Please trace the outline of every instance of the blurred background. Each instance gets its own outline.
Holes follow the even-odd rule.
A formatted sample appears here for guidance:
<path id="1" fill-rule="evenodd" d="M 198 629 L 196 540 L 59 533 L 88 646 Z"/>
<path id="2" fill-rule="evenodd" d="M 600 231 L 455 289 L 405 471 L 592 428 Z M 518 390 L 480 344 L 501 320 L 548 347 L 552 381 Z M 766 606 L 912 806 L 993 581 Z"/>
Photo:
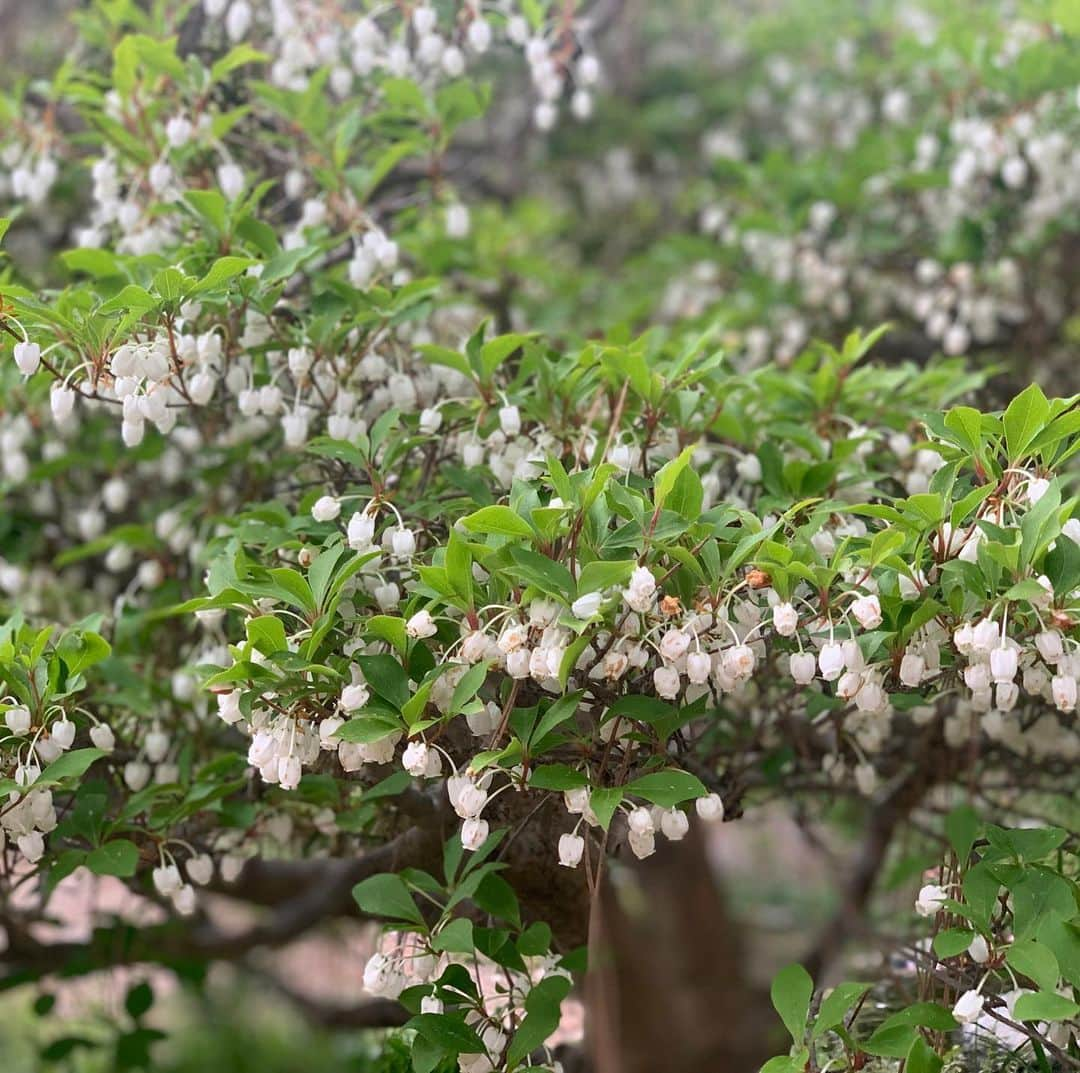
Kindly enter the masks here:
<path id="1" fill-rule="evenodd" d="M 491 285 L 492 310 L 559 338 L 690 321 L 719 326 L 732 358 L 746 367 L 789 362 L 814 337 L 839 342 L 854 326 L 895 325 L 876 352 L 884 361 L 961 355 L 995 374 L 985 394 L 989 405 L 1034 379 L 1056 396 L 1080 390 L 1080 101 L 1080 5 L 1067 2 L 784 0 L 629 0 L 584 6 L 604 69 L 599 94 L 548 133 L 532 124 L 528 74 L 519 56 L 493 60 L 490 76 L 498 88 L 490 115 L 470 130 L 453 178 L 477 206 L 477 260 L 462 271 Z M 355 1026 L 317 1026 L 280 993 L 282 979 L 313 980 L 312 995 L 343 1000 L 360 995 L 359 969 L 374 937 L 360 927 L 267 958 L 265 974 L 223 975 L 197 996 L 170 978 L 149 980 L 162 997 L 154 1016 L 170 1030 L 154 1059 L 166 1071 L 403 1071 L 409 1067 L 405 1053 Z M 755 976 L 764 984 L 778 965 L 806 954 L 801 944 L 843 910 L 838 878 L 854 855 L 854 807 L 842 802 L 811 823 L 795 808 L 768 806 L 714 834 L 710 852 L 739 922 L 755 937 Z M 21 1073 L 45 1062 L 88 1072 L 115 1067 L 85 1046 L 106 1023 L 100 1012 L 123 1008 L 134 977 L 56 989 L 69 1014 L 64 1037 L 38 1022 L 32 999 L 17 990 L 0 1001 L 0 1070 Z M 79 0 L 0 0 L 0 91 L 9 94 L 9 116 L 48 93 L 45 81 L 75 41 Z M 893 849 L 852 970 L 904 977 L 905 964 L 882 953 L 908 909 L 906 887 L 935 857 L 915 827 Z M 71 242 L 82 194 L 76 187 L 14 224 L 7 244 L 24 279 L 46 285 L 56 277 L 55 252 Z M 101 905 L 101 891 L 73 890 L 71 905 Z M 569 1041 L 581 1033 L 572 1009 L 564 1029 Z M 137 1068 L 143 1038 L 124 1060 Z"/>

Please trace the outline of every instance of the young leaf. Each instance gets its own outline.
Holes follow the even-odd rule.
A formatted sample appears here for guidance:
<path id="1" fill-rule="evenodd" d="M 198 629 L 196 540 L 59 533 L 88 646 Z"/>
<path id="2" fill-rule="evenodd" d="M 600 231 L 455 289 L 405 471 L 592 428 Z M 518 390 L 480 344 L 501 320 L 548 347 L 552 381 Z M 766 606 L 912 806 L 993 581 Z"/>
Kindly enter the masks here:
<path id="1" fill-rule="evenodd" d="M 805 1035 L 810 1003 L 813 993 L 813 982 L 805 968 L 796 963 L 787 966 L 779 971 L 774 978 L 771 987 L 771 997 L 772 1003 L 796 1045 L 802 1043 Z"/>
<path id="2" fill-rule="evenodd" d="M 422 925 L 423 919 L 405 882 L 400 876 L 394 873 L 384 873 L 370 877 L 354 886 L 351 894 L 361 910 L 372 915 Z"/>

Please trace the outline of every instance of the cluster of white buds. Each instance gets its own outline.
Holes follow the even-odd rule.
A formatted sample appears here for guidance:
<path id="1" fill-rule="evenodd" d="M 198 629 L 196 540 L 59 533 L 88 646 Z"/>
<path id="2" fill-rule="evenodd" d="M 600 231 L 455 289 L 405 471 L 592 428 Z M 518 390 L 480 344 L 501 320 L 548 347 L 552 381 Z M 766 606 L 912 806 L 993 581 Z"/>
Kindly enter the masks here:
<path id="1" fill-rule="evenodd" d="M 320 733 L 310 722 L 305 722 L 264 709 L 253 711 L 251 723 L 252 740 L 248 753 L 248 762 L 258 769 L 263 780 L 289 790 L 296 789 L 300 782 L 304 765 L 314 763 L 318 758 L 321 747 Z"/>
<path id="2" fill-rule="evenodd" d="M 0 195 L 27 202 L 32 208 L 44 205 L 60 174 L 60 168 L 53 156 L 45 152 L 35 156 L 28 152 L 24 153 L 21 145 L 17 142 L 10 142 L 0 154 L 0 163 L 4 170 L 0 170 Z"/>
<path id="3" fill-rule="evenodd" d="M 191 882 L 185 882 L 178 865 L 170 858 L 163 857 L 161 863 L 153 869 L 152 876 L 153 885 L 157 893 L 170 901 L 174 909 L 183 916 L 193 915 L 197 906 L 197 896 Z M 188 862 L 188 877 L 194 879 L 192 872 L 193 865 L 195 875 L 205 875 L 205 866 L 197 856 Z"/>
<path id="4" fill-rule="evenodd" d="M 31 790 L 27 792 L 12 791 L 4 808 L 0 812 L 0 854 L 10 840 L 27 863 L 35 864 L 45 855 L 45 836 L 57 827 L 57 818 L 51 791 L 47 789 Z"/>
<path id="5" fill-rule="evenodd" d="M 367 288 L 380 272 L 392 272 L 398 267 L 399 255 L 397 243 L 388 238 L 382 230 L 372 229 L 365 233 L 362 240 L 356 246 L 354 254 L 349 264 L 349 278 L 352 285 L 360 289 Z"/>
<path id="6" fill-rule="evenodd" d="M 434 983 L 452 962 L 469 972 L 480 999 L 478 1006 L 467 1013 L 465 1020 L 482 1042 L 484 1051 L 459 1055 L 458 1066 L 462 1073 L 492 1073 L 500 1067 L 501 1057 L 510 1041 L 509 1026 L 519 1022 L 524 1014 L 529 993 L 536 985 L 553 976 L 569 976 L 552 954 L 524 957 L 524 967 L 516 969 L 496 964 L 480 952 L 468 958 L 434 951 L 427 942 L 410 933 L 389 932 L 381 939 L 380 946 L 366 961 L 363 974 L 363 988 L 376 997 L 397 998 L 406 988 L 427 986 L 427 993 L 421 999 L 421 1013 L 438 1014 L 445 1010 Z M 561 1064 L 545 1062 L 545 1067 L 561 1073 Z M 500 982 L 505 980 L 509 986 L 495 986 L 496 975 Z M 448 916 L 435 931 L 450 921 Z"/>
<path id="7" fill-rule="evenodd" d="M 855 148 L 861 132 L 882 116 L 881 126 L 906 132 L 918 126 L 907 165 L 891 160 L 862 180 L 866 202 L 841 214 L 829 202 L 819 202 L 767 232 L 754 225 L 760 203 L 693 176 L 702 203 L 699 227 L 725 247 L 748 257 L 754 268 L 784 287 L 797 287 L 799 308 L 780 320 L 820 334 L 861 315 L 877 319 L 900 317 L 914 323 L 947 354 L 964 354 L 972 347 L 998 343 L 1034 314 L 1061 327 L 1069 314 L 1056 270 L 1049 271 L 1042 287 L 1027 287 L 1016 257 L 1024 256 L 1080 203 L 1080 183 L 1076 179 L 1075 108 L 1071 92 L 1055 85 L 1016 103 L 1002 119 L 998 94 L 976 80 L 967 88 L 964 108 L 943 107 L 923 90 L 907 71 L 883 71 L 873 80 L 846 56 L 859 50 L 854 40 L 842 39 L 831 61 L 776 53 L 766 66 L 764 79 L 754 79 L 735 121 L 707 130 L 700 143 L 706 174 L 716 160 L 759 162 L 772 148 L 793 157 Z M 882 226 L 890 226 L 909 244 L 936 235 L 929 247 L 948 245 L 948 236 L 982 218 L 1006 222 L 994 232 L 1003 256 L 986 255 L 981 263 L 959 260 L 951 264 L 910 256 L 867 261 L 862 252 Z M 670 282 L 661 308 L 665 316 L 697 315 L 723 298 L 704 262 L 689 267 Z M 782 363 L 798 352 L 760 326 L 749 328 L 746 341 L 752 365 L 769 356 Z M 1008 16 L 1003 40 L 1020 43 L 1037 39 L 1040 29 L 1025 15 Z M 728 25 L 731 53 L 723 57 L 734 75 L 745 53 L 739 27 Z M 909 8 L 927 21 L 917 36 L 941 47 L 935 17 L 920 8 Z M 1002 50 L 996 62 L 1007 68 L 1020 60 L 1020 45 Z M 924 181 L 931 171 L 948 175 L 945 183 Z"/>

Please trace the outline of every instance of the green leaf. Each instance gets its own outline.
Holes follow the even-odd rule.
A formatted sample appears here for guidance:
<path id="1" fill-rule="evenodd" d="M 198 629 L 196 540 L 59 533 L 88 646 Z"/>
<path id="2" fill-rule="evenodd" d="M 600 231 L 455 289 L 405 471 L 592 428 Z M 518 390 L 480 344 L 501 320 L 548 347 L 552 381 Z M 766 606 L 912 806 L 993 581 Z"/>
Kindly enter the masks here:
<path id="1" fill-rule="evenodd" d="M 91 851 L 86 858 L 85 864 L 94 874 L 121 877 L 129 877 L 135 875 L 139 858 L 138 848 L 132 842 L 125 840 L 113 840 L 102 845 Z"/>
<path id="2" fill-rule="evenodd" d="M 836 985 L 822 1001 L 812 1031 L 811 1039 L 817 1039 L 827 1031 L 841 1025 L 848 1012 L 855 1006 L 872 985 L 866 983 L 847 982 Z"/>
<path id="3" fill-rule="evenodd" d="M 95 748 L 86 748 L 65 753 L 47 766 L 33 785 L 34 788 L 41 788 L 83 775 L 96 760 L 106 755 L 105 751 Z"/>
<path id="4" fill-rule="evenodd" d="M 528 335 L 515 333 L 495 337 L 482 345 L 480 349 L 480 361 L 486 378 L 490 378 L 499 365 L 503 362 L 522 346 L 528 339 Z"/>
<path id="5" fill-rule="evenodd" d="M 448 348 L 432 344 L 421 344 L 417 348 L 421 355 L 431 364 L 440 365 L 453 369 L 469 379 L 474 379 L 475 375 L 466 358 L 459 353 Z"/>
<path id="6" fill-rule="evenodd" d="M 270 656 L 276 653 L 287 651 L 288 644 L 283 623 L 275 615 L 262 615 L 248 621 L 246 629 L 247 638 L 256 650 L 265 656 Z"/>
<path id="7" fill-rule="evenodd" d="M 351 743 L 370 744 L 380 741 L 396 732 L 401 732 L 405 729 L 396 719 L 389 716 L 370 713 L 359 715 L 349 720 L 339 728 L 335 736 L 337 740 Z"/>
<path id="8" fill-rule="evenodd" d="M 512 509 L 506 506 L 494 505 L 482 508 L 463 518 L 462 523 L 469 532 L 488 533 L 509 536 L 530 538 L 535 535 L 531 525 Z"/>
<path id="9" fill-rule="evenodd" d="M 1062 976 L 1075 987 L 1080 987 L 1080 929 L 1074 923 L 1067 923 L 1055 916 L 1049 916 L 1042 921 L 1037 932 L 1039 941 L 1053 952 Z"/>
<path id="10" fill-rule="evenodd" d="M 366 635 L 386 642 L 393 646 L 404 657 L 408 643 L 404 619 L 396 616 L 377 615 L 369 619 L 366 626 Z"/>
<path id="11" fill-rule="evenodd" d="M 794 1056 L 778 1056 L 771 1059 L 763 1065 L 758 1073 L 805 1073 L 806 1065 L 809 1059 L 809 1050 L 802 1047 Z"/>
<path id="12" fill-rule="evenodd" d="M 389 654 L 358 656 L 356 660 L 371 691 L 400 711 L 410 697 L 409 679 L 407 673 L 395 657 Z"/>
<path id="13" fill-rule="evenodd" d="M 462 1053 L 482 1053 L 485 1047 L 473 1029 L 465 1024 L 461 1017 L 448 1014 L 420 1014 L 409 1020 L 405 1027 L 415 1029 L 425 1040 L 455 1054 Z"/>
<path id="14" fill-rule="evenodd" d="M 125 1008 L 127 1012 L 133 1019 L 138 1020 L 150 1010 L 154 1001 L 154 995 L 151 985 L 145 981 L 136 984 L 129 989 L 125 998 Z"/>
<path id="15" fill-rule="evenodd" d="M 153 289 L 167 302 L 175 302 L 185 295 L 192 282 L 190 278 L 176 268 L 168 267 L 158 272 L 155 276 L 153 282 Z"/>
<path id="16" fill-rule="evenodd" d="M 949 1010 L 930 1002 L 918 1002 L 898 1011 L 883 1022 L 878 1031 L 889 1030 L 897 1026 L 924 1027 L 939 1031 L 947 1031 L 957 1027 L 957 1022 Z"/>
<path id="17" fill-rule="evenodd" d="M 246 43 L 242 43 L 235 46 L 227 53 L 213 64 L 210 72 L 212 82 L 219 82 L 235 69 L 249 64 L 265 62 L 269 57 Z"/>
<path id="18" fill-rule="evenodd" d="M 1020 394 L 1014 398 L 1005 411 L 1003 421 L 1009 462 L 1014 464 L 1023 458 L 1026 450 L 1044 428 L 1050 415 L 1050 406 L 1040 386 L 1036 383 L 1032 383 Z"/>
<path id="19" fill-rule="evenodd" d="M 528 744 L 531 748 L 542 742 L 545 737 L 560 725 L 573 717 L 583 695 L 583 691 L 577 691 L 566 696 L 560 698 L 545 711 L 531 733 Z"/>
<path id="20" fill-rule="evenodd" d="M 947 428 L 954 433 L 957 441 L 963 449 L 972 454 L 978 454 L 982 446 L 982 415 L 978 410 L 967 406 L 959 406 L 951 409 L 945 414 L 944 423 Z"/>
<path id="21" fill-rule="evenodd" d="M 681 473 L 686 469 L 697 446 L 691 445 L 683 450 L 678 456 L 665 464 L 656 474 L 654 478 L 654 492 L 653 500 L 656 511 L 662 509 L 665 501 L 674 488 Z"/>
<path id="22" fill-rule="evenodd" d="M 129 284 L 113 297 L 101 305 L 98 310 L 99 314 L 106 315 L 116 312 L 131 310 L 141 314 L 157 307 L 159 303 L 157 299 L 142 287 L 133 284 Z"/>
<path id="23" fill-rule="evenodd" d="M 427 100 L 421 88 L 413 81 L 406 78 L 394 77 L 383 80 L 381 88 L 387 104 L 397 109 L 422 115 L 426 115 L 428 111 Z"/>
<path id="24" fill-rule="evenodd" d="M 547 594 L 559 597 L 568 602 L 576 587 L 573 576 L 564 565 L 526 548 L 515 546 L 510 549 L 514 566 L 510 573 L 537 587 Z"/>
<path id="25" fill-rule="evenodd" d="M 537 789 L 556 790 L 568 790 L 588 786 L 588 780 L 585 774 L 565 764 L 548 764 L 535 767 L 530 774 L 529 785 Z"/>
<path id="26" fill-rule="evenodd" d="M 506 1060 L 509 1066 L 521 1061 L 540 1046 L 558 1028 L 561 1017 L 561 1004 L 569 992 L 572 982 L 564 976 L 553 975 L 545 978 L 531 989 L 525 1000 L 526 1015 L 507 1049 Z"/>
<path id="27" fill-rule="evenodd" d="M 948 958 L 956 956 L 967 950 L 976 934 L 973 930 L 965 928 L 950 928 L 940 932 L 934 937 L 933 948 L 936 954 L 942 958 Z"/>
<path id="28" fill-rule="evenodd" d="M 978 815 L 970 805 L 962 804 L 950 811 L 945 820 L 945 828 L 948 839 L 962 866 L 966 865 L 981 825 Z"/>
<path id="29" fill-rule="evenodd" d="M 520 927 L 520 910 L 516 894 L 508 882 L 495 873 L 488 873 L 474 892 L 473 899 L 479 907 L 498 918 Z"/>
<path id="30" fill-rule="evenodd" d="M 1057 987 L 1060 974 L 1057 960 L 1053 952 L 1047 947 L 1037 942 L 1029 940 L 1012 944 L 1006 953 L 1006 961 L 1017 972 L 1033 980 L 1042 991 L 1054 991 Z"/>
<path id="31" fill-rule="evenodd" d="M 72 631 L 65 632 L 57 645 L 57 651 L 67 667 L 69 675 L 74 676 L 79 674 L 85 669 L 106 659 L 111 654 L 111 647 L 107 641 L 98 634 L 91 631 Z"/>
<path id="32" fill-rule="evenodd" d="M 91 248 L 78 248 L 61 253 L 61 259 L 66 267 L 73 272 L 81 272 L 102 279 L 117 275 L 121 271 L 116 255 L 107 250 Z"/>
<path id="33" fill-rule="evenodd" d="M 612 819 L 624 796 L 623 789 L 619 787 L 598 788 L 591 791 L 590 798 L 590 806 L 599 821 L 602 828 L 606 831 Z"/>
<path id="34" fill-rule="evenodd" d="M 524 931 L 518 939 L 516 945 L 521 956 L 536 957 L 544 955 L 550 950 L 552 939 L 552 932 L 550 926 L 542 922 L 535 922 Z"/>
<path id="35" fill-rule="evenodd" d="M 626 793 L 642 797 L 664 808 L 672 808 L 685 801 L 705 796 L 709 791 L 697 776 L 680 770 L 671 769 L 644 775 L 628 784 L 624 788 Z"/>
<path id="36" fill-rule="evenodd" d="M 577 592 L 581 595 L 625 584 L 637 563 L 633 560 L 611 561 L 595 560 L 584 564 L 578 577 Z"/>
<path id="37" fill-rule="evenodd" d="M 399 875 L 392 873 L 385 873 L 370 877 L 354 886 L 351 894 L 361 910 L 372 915 L 399 921 L 405 921 L 416 924 L 423 924 L 423 919 L 405 882 Z"/>
<path id="38" fill-rule="evenodd" d="M 218 259 L 201 279 L 192 287 L 192 293 L 200 294 L 219 289 L 225 284 L 258 262 L 251 258 L 235 256 L 227 256 Z"/>
<path id="39" fill-rule="evenodd" d="M 929 1045 L 921 1036 L 915 1038 L 907 1054 L 904 1067 L 905 1073 L 939 1073 L 943 1066 L 943 1060 Z"/>
<path id="40" fill-rule="evenodd" d="M 475 940 L 473 936 L 473 922 L 466 918 L 454 918 L 433 938 L 432 947 L 437 951 L 467 954 L 471 954 L 475 948 Z"/>
<path id="41" fill-rule="evenodd" d="M 1072 1000 L 1053 992 L 1043 992 L 1021 995 L 1016 1001 L 1013 1011 L 1013 1017 L 1018 1021 L 1057 1021 L 1071 1019 L 1080 1013 L 1080 1006 Z"/>
<path id="42" fill-rule="evenodd" d="M 796 1045 L 802 1043 L 805 1035 L 810 1003 L 813 992 L 813 981 L 803 966 L 794 962 L 779 971 L 773 979 L 770 993 L 772 1003 Z"/>
<path id="43" fill-rule="evenodd" d="M 310 587 L 305 577 L 292 568 L 284 567 L 270 570 L 269 573 L 280 597 L 293 605 L 305 611 L 312 612 L 316 611 L 316 604 Z"/>
<path id="44" fill-rule="evenodd" d="M 468 702 L 473 699 L 486 679 L 489 669 L 489 663 L 483 662 L 471 666 L 459 680 L 454 689 L 448 714 L 453 715 L 460 713 Z"/>

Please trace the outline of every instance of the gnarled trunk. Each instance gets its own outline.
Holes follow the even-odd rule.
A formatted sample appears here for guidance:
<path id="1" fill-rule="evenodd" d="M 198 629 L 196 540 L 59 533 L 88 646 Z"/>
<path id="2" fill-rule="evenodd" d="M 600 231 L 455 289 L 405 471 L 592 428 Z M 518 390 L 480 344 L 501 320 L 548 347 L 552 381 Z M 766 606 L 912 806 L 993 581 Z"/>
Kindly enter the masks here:
<path id="1" fill-rule="evenodd" d="M 693 825 L 687 837 L 680 843 L 659 842 L 655 855 L 643 861 L 609 865 L 592 908 L 589 941 L 590 972 L 586 984 L 588 1048 L 594 1073 L 755 1073 L 775 1049 L 770 1049 L 770 1036 L 774 1023 L 768 1001 L 748 975 L 748 950 L 739 925 L 731 919 L 709 864 L 700 825 Z"/>

